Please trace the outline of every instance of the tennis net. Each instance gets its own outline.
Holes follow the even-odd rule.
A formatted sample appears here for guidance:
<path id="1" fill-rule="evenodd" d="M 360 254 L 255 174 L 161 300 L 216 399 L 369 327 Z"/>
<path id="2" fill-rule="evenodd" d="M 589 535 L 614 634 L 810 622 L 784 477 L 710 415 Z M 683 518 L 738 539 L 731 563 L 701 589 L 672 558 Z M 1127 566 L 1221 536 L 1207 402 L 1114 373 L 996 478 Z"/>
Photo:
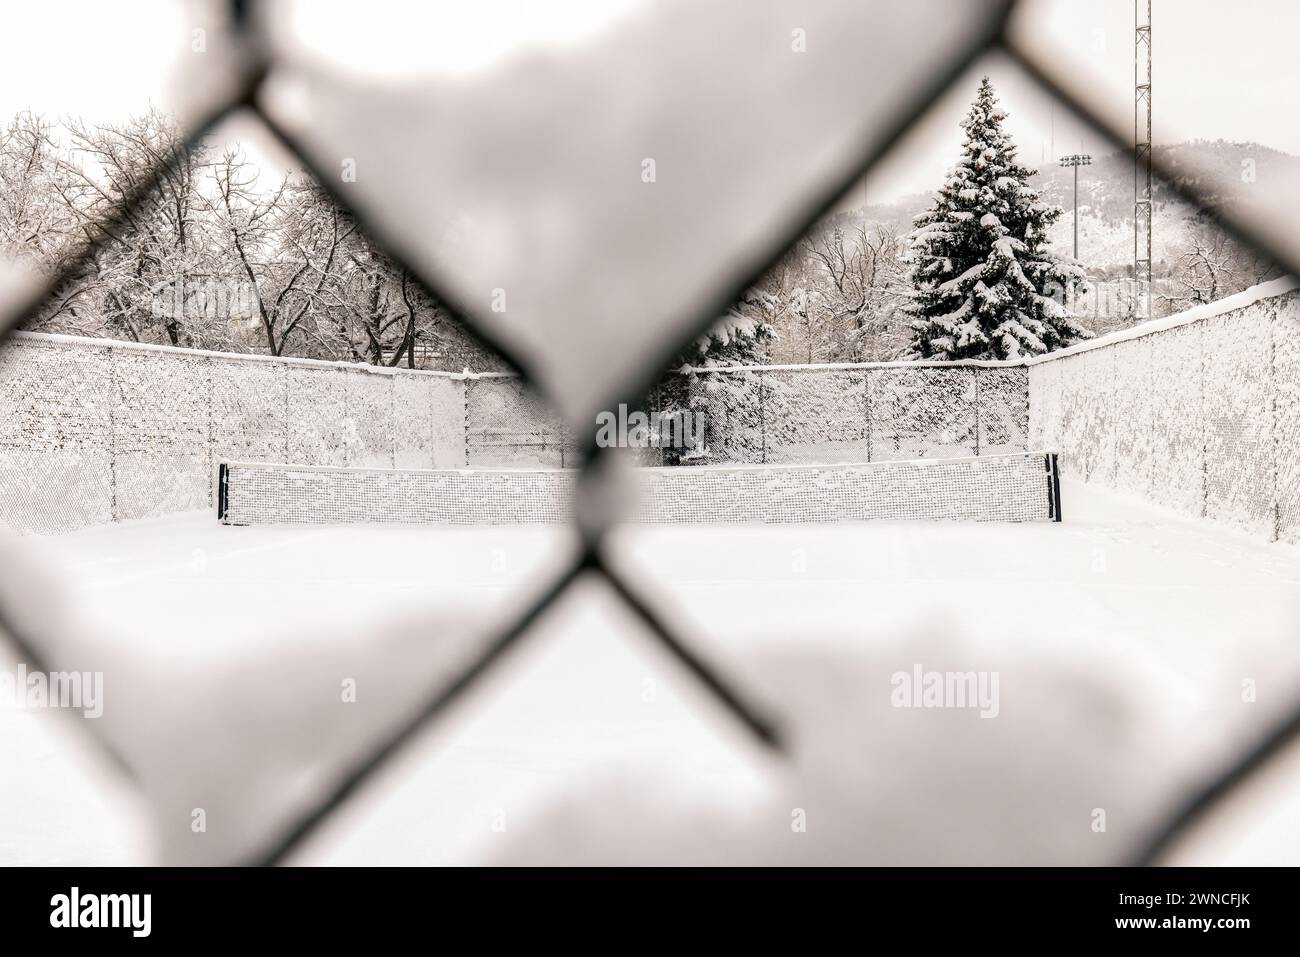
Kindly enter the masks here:
<path id="1" fill-rule="evenodd" d="M 956 459 L 929 459 L 859 464 L 644 468 L 634 469 L 638 495 L 631 520 L 649 523 L 811 523 L 878 519 L 889 520 L 1060 521 L 1061 508 L 1055 454 L 1043 452 Z M 300 524 L 437 524 L 482 525 L 570 522 L 578 471 L 562 469 L 491 469 L 427 470 L 367 469 L 260 463 L 225 463 L 218 468 L 218 519 L 229 525 Z"/>

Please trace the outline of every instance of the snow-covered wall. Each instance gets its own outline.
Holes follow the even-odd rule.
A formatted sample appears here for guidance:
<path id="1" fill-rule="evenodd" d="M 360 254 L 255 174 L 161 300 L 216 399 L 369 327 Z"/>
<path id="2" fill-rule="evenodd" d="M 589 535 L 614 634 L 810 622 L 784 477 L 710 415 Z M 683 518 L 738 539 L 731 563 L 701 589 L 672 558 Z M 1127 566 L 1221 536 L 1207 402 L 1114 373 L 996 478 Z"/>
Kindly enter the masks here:
<path id="1" fill-rule="evenodd" d="M 470 376 L 196 351 L 58 336 L 19 333 L 0 351 L 0 523 L 21 531 L 50 533 L 110 522 L 211 507 L 214 466 L 223 460 L 268 461 L 340 466 L 425 468 L 476 465 L 560 466 L 562 457 L 559 425 L 524 393 L 517 378 L 500 375 Z"/>
<path id="2" fill-rule="evenodd" d="M 1261 285 L 1213 304 L 1142 325 L 1029 362 L 1030 445 L 1059 450 L 1062 474 L 1140 495 L 1188 514 L 1226 522 L 1265 537 L 1300 543 L 1300 294 L 1294 281 L 1285 279 Z"/>

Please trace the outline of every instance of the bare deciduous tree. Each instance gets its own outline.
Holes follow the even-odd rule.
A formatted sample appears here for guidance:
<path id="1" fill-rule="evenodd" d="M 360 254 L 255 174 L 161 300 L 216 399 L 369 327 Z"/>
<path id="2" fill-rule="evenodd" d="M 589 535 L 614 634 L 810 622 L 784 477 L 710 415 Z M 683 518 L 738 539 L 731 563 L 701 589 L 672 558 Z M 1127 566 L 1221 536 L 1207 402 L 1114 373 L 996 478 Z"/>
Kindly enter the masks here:
<path id="1" fill-rule="evenodd" d="M 207 199 L 208 208 L 218 226 L 226 256 L 233 273 L 252 287 L 255 317 L 270 355 L 283 355 L 292 338 L 304 336 L 315 312 L 328 304 L 326 293 L 346 240 L 356 232 L 356 226 L 317 185 L 301 182 L 288 173 L 273 190 L 259 189 L 260 172 L 237 148 L 230 148 L 212 166 L 213 195 Z"/>
<path id="2" fill-rule="evenodd" d="M 349 239 L 330 282 L 322 290 L 320 297 L 323 312 L 315 324 L 314 337 L 324 350 L 338 357 L 378 365 L 417 367 L 417 346 L 428 342 L 436 304 L 429 302 L 408 272 L 396 266 L 364 235 L 355 232 Z"/>
<path id="3" fill-rule="evenodd" d="M 804 241 L 804 247 L 811 266 L 808 311 L 825 329 L 827 340 L 837 359 L 860 362 L 866 358 L 892 358 L 906 348 L 908 336 L 894 319 L 895 308 L 905 299 L 906 282 L 901 260 L 902 249 L 895 231 L 886 225 L 872 228 L 865 222 L 847 231 L 839 224 Z"/>
<path id="4" fill-rule="evenodd" d="M 906 350 L 909 340 L 907 325 L 897 317 L 897 309 L 907 299 L 908 289 L 903 261 L 903 245 L 892 227 L 861 222 L 846 224 L 841 220 L 817 229 L 789 252 L 758 286 L 776 303 L 769 311 L 778 342 L 772 351 L 777 359 L 799 362 L 862 361 L 896 358 Z"/>
<path id="5" fill-rule="evenodd" d="M 191 345 L 182 314 L 157 310 L 158 291 L 172 281 L 203 269 L 208 250 L 203 240 L 199 183 L 204 163 L 203 147 L 189 152 L 179 164 L 164 162 L 183 141 L 183 134 L 173 119 L 155 110 L 119 125 L 91 126 L 79 121 L 68 124 L 69 151 L 57 158 L 51 183 L 72 223 L 72 249 L 79 243 L 101 243 L 93 263 L 46 315 L 47 322 L 57 320 L 65 310 L 76 316 L 79 305 L 93 307 L 108 327 L 138 341 L 152 341 L 162 336 L 169 345 Z M 163 170 L 157 187 L 144 202 L 127 209 L 124 200 L 154 168 Z M 110 226 L 112 212 L 125 211 L 127 217 L 120 227 Z"/>
<path id="6" fill-rule="evenodd" d="M 21 112 L 8 125 L 0 128 L 0 257 L 36 268 L 54 265 L 51 261 L 67 243 L 73 226 L 69 211 L 59 198 L 54 181 L 58 167 L 58 149 L 53 137 L 54 126 L 43 118 L 28 112 Z"/>
<path id="7" fill-rule="evenodd" d="M 1215 301 L 1281 275 L 1279 268 L 1259 252 L 1238 242 L 1212 221 L 1197 223 L 1191 235 L 1178 251 L 1171 266 L 1167 290 L 1155 297 L 1162 313 L 1170 313 Z"/>

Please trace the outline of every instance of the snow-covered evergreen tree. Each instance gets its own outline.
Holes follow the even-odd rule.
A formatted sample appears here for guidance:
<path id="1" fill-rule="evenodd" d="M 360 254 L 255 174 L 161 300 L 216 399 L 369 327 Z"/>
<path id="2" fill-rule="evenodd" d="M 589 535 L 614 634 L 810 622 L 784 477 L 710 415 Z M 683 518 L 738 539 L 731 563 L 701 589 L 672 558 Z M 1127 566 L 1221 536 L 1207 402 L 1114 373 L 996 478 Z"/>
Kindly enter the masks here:
<path id="1" fill-rule="evenodd" d="M 677 464 L 689 461 L 707 461 L 709 436 L 715 427 L 712 420 L 717 409 L 733 410 L 737 416 L 758 415 L 761 380 L 753 371 L 744 371 L 723 375 L 699 375 L 701 371 L 723 367 L 769 364 L 768 345 L 777 338 L 771 320 L 780 307 L 778 297 L 769 290 L 750 288 L 710 330 L 696 339 L 680 352 L 653 392 L 661 417 L 672 417 L 702 412 L 706 415 L 704 443 L 694 444 L 685 449 L 664 449 L 664 464 Z"/>
<path id="2" fill-rule="evenodd" d="M 1078 263 L 1058 257 L 1047 248 L 1047 229 L 1061 216 L 1061 208 L 1040 203 L 1038 192 L 1026 182 L 1035 172 L 1017 164 L 1016 148 L 1002 126 L 1006 117 L 987 76 L 982 79 L 975 102 L 961 125 L 966 133 L 961 159 L 927 211 L 915 220 L 911 251 L 914 298 L 907 311 L 912 317 L 913 353 L 920 358 L 955 359 L 975 358 L 1002 359 L 1051 351 L 1091 335 L 1074 322 L 1064 305 L 1085 277 Z"/>
<path id="3" fill-rule="evenodd" d="M 777 337 L 771 319 L 780 306 L 773 294 L 758 288 L 750 288 L 710 330 L 692 342 L 679 356 L 672 367 L 709 368 L 719 366 L 757 365 L 770 362 L 766 347 Z"/>

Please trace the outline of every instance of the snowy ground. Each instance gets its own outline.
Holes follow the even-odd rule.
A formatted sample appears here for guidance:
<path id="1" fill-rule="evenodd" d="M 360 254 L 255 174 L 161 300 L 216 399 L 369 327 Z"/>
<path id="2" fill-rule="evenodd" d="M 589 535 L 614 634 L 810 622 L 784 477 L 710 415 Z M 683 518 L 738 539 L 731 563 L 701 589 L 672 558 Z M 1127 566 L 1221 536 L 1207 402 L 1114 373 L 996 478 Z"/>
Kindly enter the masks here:
<path id="1" fill-rule="evenodd" d="M 625 528 L 611 544 L 611 556 L 686 635 L 784 729 L 787 755 L 764 752 L 671 661 L 602 584 L 589 579 L 560 601 L 501 668 L 371 782 L 295 859 L 305 863 L 789 861 L 837 863 L 1122 862 L 1176 800 L 1300 695 L 1300 549 L 1263 542 L 1067 482 L 1063 525 L 901 523 L 741 528 Z M 63 600 L 81 644 L 109 661 L 103 732 L 145 768 L 139 790 L 97 757 L 82 719 L 44 712 L 0 713 L 0 863 L 98 863 L 236 858 L 319 786 L 332 752 L 357 753 L 560 567 L 574 543 L 562 529 L 228 528 L 206 515 L 134 523 L 39 540 L 46 564 L 76 582 Z M 971 710 L 891 708 L 891 675 L 923 669 L 998 672 L 999 716 L 987 721 Z M 1297 845 L 1274 830 L 1244 837 L 1236 830 L 1206 843 L 1211 860 L 1283 860 Z M 192 807 L 206 808 L 207 835 L 195 845 L 188 826 Z M 360 706 L 339 704 L 339 678 L 356 678 Z M 1257 687 L 1257 701 L 1242 701 L 1245 680 Z"/>

